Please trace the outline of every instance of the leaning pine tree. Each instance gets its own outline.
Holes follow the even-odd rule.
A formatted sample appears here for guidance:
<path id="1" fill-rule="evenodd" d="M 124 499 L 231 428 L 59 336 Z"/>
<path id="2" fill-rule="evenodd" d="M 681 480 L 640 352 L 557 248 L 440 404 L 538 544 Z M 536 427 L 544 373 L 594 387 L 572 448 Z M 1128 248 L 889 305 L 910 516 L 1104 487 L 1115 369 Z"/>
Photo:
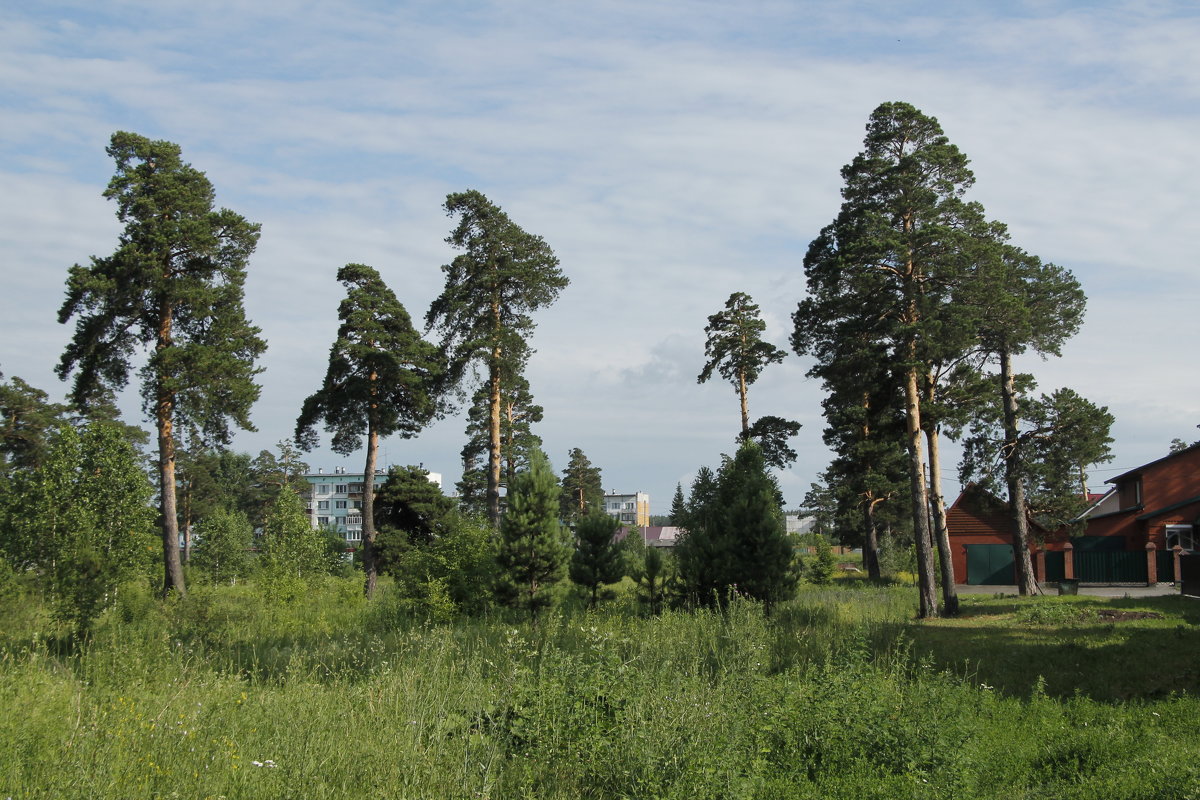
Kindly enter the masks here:
<path id="1" fill-rule="evenodd" d="M 528 470 L 518 473 L 508 489 L 507 509 L 501 521 L 499 546 L 496 558 L 500 571 L 496 585 L 496 593 L 499 601 L 510 607 L 527 610 L 532 618 L 536 618 L 538 611 L 552 603 L 555 589 L 565 576 L 570 552 L 567 530 L 558 520 L 559 486 L 544 454 L 537 452 L 532 456 Z"/>
<path id="2" fill-rule="evenodd" d="M 347 287 L 347 293 L 338 310 L 342 323 L 331 349 L 327 372 L 321 389 L 306 399 L 296 425 L 296 440 L 305 450 L 316 445 L 315 425 L 321 420 L 333 435 L 333 449 L 343 455 L 356 451 L 366 436 L 363 495 L 362 538 L 366 596 L 372 596 L 379 576 L 375 545 L 374 486 L 379 438 L 394 435 L 411 438 L 436 417 L 439 408 L 434 387 L 443 373 L 437 347 L 423 340 L 413 326 L 406 310 L 372 267 L 350 263 L 338 271 L 337 279 Z"/>
<path id="3" fill-rule="evenodd" d="M 450 383 L 460 382 L 472 364 L 481 364 L 485 369 L 488 401 L 487 515 L 494 526 L 499 523 L 502 449 L 502 401 L 505 377 L 519 374 L 530 352 L 528 341 L 534 329 L 531 313 L 552 303 L 568 282 L 559 267 L 557 257 L 541 237 L 527 233 L 477 190 L 448 195 L 444 207 L 448 215 L 460 218 L 446 242 L 463 252 L 442 268 L 447 280 L 442 294 L 434 300 L 426 316 L 427 329 L 441 332 L 443 349 L 448 357 Z"/>
<path id="4" fill-rule="evenodd" d="M 244 316 L 243 295 L 246 265 L 259 237 L 259 226 L 226 209 L 214 210 L 214 189 L 204 174 L 182 160 L 179 146 L 165 141 L 153 141 L 133 133 L 117 132 L 106 150 L 118 166 L 103 196 L 118 201 L 117 217 L 125 226 L 113 255 L 70 268 L 66 299 L 58 313 L 61 324 L 77 317 L 75 333 L 56 369 L 61 379 L 75 373 L 71 400 L 86 411 L 126 384 L 134 351 L 149 349 L 149 358 L 141 370 L 143 406 L 157 427 L 160 518 L 164 565 L 163 594 L 186 592 L 181 562 L 176 497 L 176 445 L 178 429 L 199 432 L 210 444 L 225 445 L 230 440 L 229 421 L 244 429 L 253 430 L 248 414 L 259 393 L 254 362 L 267 346 Z"/>

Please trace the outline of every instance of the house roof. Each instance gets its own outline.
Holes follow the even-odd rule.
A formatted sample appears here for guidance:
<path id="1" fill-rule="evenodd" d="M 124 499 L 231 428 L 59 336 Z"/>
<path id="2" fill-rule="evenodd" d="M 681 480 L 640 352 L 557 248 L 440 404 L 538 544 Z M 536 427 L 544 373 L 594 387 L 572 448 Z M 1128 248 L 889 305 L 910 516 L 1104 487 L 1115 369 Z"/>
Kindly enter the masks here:
<path id="1" fill-rule="evenodd" d="M 958 497 L 951 506 L 949 510 L 965 510 L 970 499 L 973 498 L 978 508 L 986 513 L 997 514 L 1008 514 L 1008 503 L 973 481 L 965 486 Z M 1026 518 L 1029 525 L 1041 531 L 1046 532 L 1045 528 L 1036 521 L 1031 515 L 1027 513 Z"/>
<path id="2" fill-rule="evenodd" d="M 1141 514 L 1136 518 L 1140 521 L 1145 521 L 1162 514 L 1168 513 L 1193 504 L 1200 503 L 1200 495 L 1198 495 L 1179 502 L 1148 512 Z"/>
<path id="3" fill-rule="evenodd" d="M 1152 467 L 1164 462 L 1177 458 L 1185 454 L 1195 450 L 1200 449 L 1200 443 L 1197 443 L 1178 451 L 1169 454 L 1154 461 L 1145 464 L 1109 479 L 1105 482 L 1115 484 L 1129 477 L 1137 475 Z"/>

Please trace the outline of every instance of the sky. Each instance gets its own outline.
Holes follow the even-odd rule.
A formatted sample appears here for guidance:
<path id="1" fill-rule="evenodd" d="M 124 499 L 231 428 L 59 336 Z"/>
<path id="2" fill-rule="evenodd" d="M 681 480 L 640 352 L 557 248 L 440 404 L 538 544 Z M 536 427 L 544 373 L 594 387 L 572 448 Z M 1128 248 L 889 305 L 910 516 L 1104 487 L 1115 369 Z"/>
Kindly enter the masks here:
<path id="1" fill-rule="evenodd" d="M 537 313 L 527 377 L 546 418 L 536 428 L 557 471 L 577 446 L 600 468 L 606 490 L 649 493 L 653 513 L 666 513 L 675 487 L 732 451 L 740 420 L 736 392 L 718 378 L 700 386 L 706 322 L 735 290 L 752 295 L 767 322 L 767 338 L 786 350 L 795 308 L 806 292 L 802 260 L 809 242 L 839 211 L 842 167 L 860 151 L 868 115 L 882 102 L 906 101 L 939 120 L 947 136 L 970 158 L 976 181 L 968 196 L 1009 227 L 1014 244 L 1074 272 L 1088 296 L 1086 322 L 1058 359 L 1022 361 L 1046 392 L 1066 385 L 1115 414 L 1113 460 L 1091 472 L 1091 485 L 1165 455 L 1172 439 L 1200 439 L 1196 248 L 1200 71 L 1200 8 L 1189 2 L 944 2 L 595 0 L 591 2 L 315 0 L 127 0 L 21 3 L 4 0 L 0 24 L 0 321 L 0 369 L 62 398 L 67 388 L 53 373 L 73 329 L 56 321 L 69 266 L 114 251 L 120 229 L 113 206 L 101 196 L 114 168 L 104 149 L 117 129 L 175 142 L 215 186 L 217 203 L 263 225 L 246 283 L 246 311 L 268 342 L 254 432 L 238 432 L 232 447 L 256 454 L 291 436 L 303 399 L 320 386 L 338 323 L 338 267 L 353 261 L 375 266 L 417 322 L 443 287 L 452 221 L 441 209 L 447 194 L 476 188 L 553 248 L 570 283 L 553 306 Z M 765 371 L 749 393 L 751 418 L 771 414 L 801 421 L 795 466 L 777 474 L 788 508 L 796 507 L 831 458 L 822 441 L 821 386 L 805 375 L 812 362 L 793 354 Z M 416 438 L 385 440 L 382 460 L 442 472 L 447 489 L 459 478 L 464 416 L 440 419 Z M 361 470 L 363 454 L 336 455 L 325 438 L 307 458 L 313 468 Z M 949 500 L 959 491 L 952 448 L 942 477 Z M 133 388 L 121 400 L 131 421 L 145 421 Z"/>

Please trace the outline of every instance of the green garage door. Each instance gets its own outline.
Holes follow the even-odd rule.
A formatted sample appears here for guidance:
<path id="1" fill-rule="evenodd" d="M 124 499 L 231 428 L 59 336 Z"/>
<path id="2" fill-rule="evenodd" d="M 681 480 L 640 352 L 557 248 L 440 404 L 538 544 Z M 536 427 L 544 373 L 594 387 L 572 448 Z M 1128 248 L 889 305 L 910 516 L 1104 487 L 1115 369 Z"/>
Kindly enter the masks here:
<path id="1" fill-rule="evenodd" d="M 967 544 L 966 548 L 967 562 L 967 583 L 971 585 L 1011 585 L 1015 583 L 1013 549 L 1011 545 L 993 544 Z"/>

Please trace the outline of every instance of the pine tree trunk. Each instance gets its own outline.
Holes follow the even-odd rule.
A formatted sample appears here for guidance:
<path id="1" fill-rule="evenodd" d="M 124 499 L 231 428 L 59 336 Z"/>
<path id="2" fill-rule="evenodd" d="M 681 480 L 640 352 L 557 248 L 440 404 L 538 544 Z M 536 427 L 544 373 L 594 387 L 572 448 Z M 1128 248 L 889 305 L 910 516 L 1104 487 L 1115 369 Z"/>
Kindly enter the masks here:
<path id="1" fill-rule="evenodd" d="M 374 491 L 378 444 L 378 434 L 373 410 L 369 415 L 365 466 L 364 467 L 362 508 L 362 540 L 363 544 L 362 559 L 365 572 L 364 593 L 367 598 L 372 597 L 376 588 L 378 576 L 378 561 L 376 549 L 376 532 L 374 518 Z"/>
<path id="2" fill-rule="evenodd" d="M 929 491 L 935 543 L 937 547 L 941 571 L 944 614 L 948 616 L 957 616 L 959 608 L 959 602 L 955 586 L 951 545 L 949 537 L 945 504 L 941 489 L 939 437 L 936 426 L 930 426 L 926 434 L 929 448 Z"/>
<path id="3" fill-rule="evenodd" d="M 497 345 L 493 350 L 489 368 L 490 399 L 489 404 L 489 460 L 487 498 L 488 517 L 494 528 L 499 525 L 500 515 L 500 495 L 499 491 L 501 471 L 501 389 L 500 368 L 501 350 Z"/>
<path id="4" fill-rule="evenodd" d="M 161 377 L 156 390 L 155 416 L 158 436 L 161 515 L 161 530 L 164 558 L 164 581 L 162 592 L 164 598 L 174 591 L 181 596 L 187 594 L 180 558 L 179 531 L 176 498 L 176 458 L 173 428 L 174 394 L 163 387 Z M 160 353 L 171 346 L 172 325 L 173 317 L 171 307 L 164 305 L 161 309 L 156 351 Z"/>
<path id="5" fill-rule="evenodd" d="M 863 560 L 870 580 L 877 581 L 882 579 L 879 557 L 879 546 L 876 516 L 876 507 L 882 500 L 868 497 L 864 504 L 864 523 L 865 527 Z"/>
<path id="6" fill-rule="evenodd" d="M 739 392 L 742 430 L 742 436 L 743 440 L 748 438 L 749 431 L 747 389 L 744 369 L 739 372 Z"/>
<path id="7" fill-rule="evenodd" d="M 922 444 L 923 433 L 920 421 L 920 401 L 917 368 L 911 365 L 906 371 L 905 391 L 906 411 L 906 444 L 909 461 L 910 493 L 916 546 L 919 595 L 919 614 L 921 618 L 936 617 L 938 612 L 928 509 L 928 498 L 925 480 L 925 469 Z M 915 346 L 910 343 L 910 358 L 915 358 Z"/>
<path id="8" fill-rule="evenodd" d="M 1010 351 L 1005 347 L 1000 353 L 1001 380 L 1004 414 L 1005 454 L 1005 472 L 1009 498 L 1010 524 L 1012 532 L 1018 591 L 1020 595 L 1035 595 L 1041 593 L 1033 567 L 1029 543 L 1028 520 L 1022 476 L 1022 456 L 1018 425 L 1018 411 Z"/>

